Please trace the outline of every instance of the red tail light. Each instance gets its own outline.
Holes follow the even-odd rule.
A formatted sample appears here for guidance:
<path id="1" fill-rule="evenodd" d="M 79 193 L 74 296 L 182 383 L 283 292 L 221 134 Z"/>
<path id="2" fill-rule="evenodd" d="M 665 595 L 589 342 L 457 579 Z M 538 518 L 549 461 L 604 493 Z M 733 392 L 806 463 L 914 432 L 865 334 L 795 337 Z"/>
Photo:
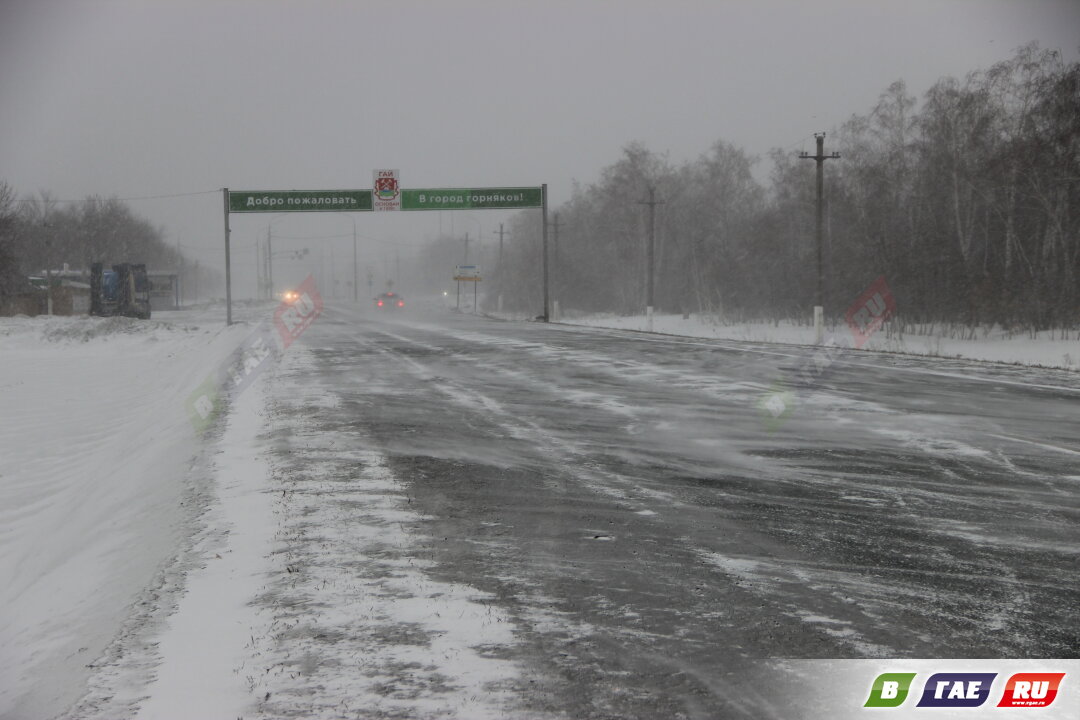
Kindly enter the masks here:
<path id="1" fill-rule="evenodd" d="M 398 303 L 398 307 L 404 307 L 404 303 L 403 301 L 399 301 Z"/>
<path id="2" fill-rule="evenodd" d="M 377 304 L 379 307 L 383 306 L 383 301 L 381 300 L 379 300 Z"/>

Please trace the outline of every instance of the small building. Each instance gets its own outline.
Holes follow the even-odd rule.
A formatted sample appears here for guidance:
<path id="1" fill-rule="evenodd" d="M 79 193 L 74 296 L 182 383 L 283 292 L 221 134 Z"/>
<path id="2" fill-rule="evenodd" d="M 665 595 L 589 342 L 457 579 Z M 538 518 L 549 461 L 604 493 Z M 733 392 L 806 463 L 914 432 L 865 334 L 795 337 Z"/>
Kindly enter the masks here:
<path id="1" fill-rule="evenodd" d="M 151 284 L 150 295 L 151 311 L 170 310 L 177 310 L 180 306 L 180 291 L 179 276 L 176 272 L 160 271 L 148 271 L 147 276 Z"/>
<path id="2" fill-rule="evenodd" d="M 21 278 L 5 293 L 0 294 L 0 316 L 28 315 L 33 316 L 45 313 L 47 309 L 46 300 L 47 296 L 44 278 L 39 283 L 35 283 L 33 278 Z"/>
<path id="3" fill-rule="evenodd" d="M 59 281 L 60 288 L 54 288 L 54 314 L 65 314 L 76 315 L 89 314 L 91 305 L 90 287 L 88 283 L 64 278 Z"/>
<path id="4" fill-rule="evenodd" d="M 26 314 L 31 316 L 48 314 L 50 297 L 48 277 L 30 276 L 17 293 L 0 299 L 0 315 Z M 90 286 L 86 283 L 58 273 L 52 276 L 51 302 L 53 315 L 76 315 L 87 314 L 90 309 Z"/>

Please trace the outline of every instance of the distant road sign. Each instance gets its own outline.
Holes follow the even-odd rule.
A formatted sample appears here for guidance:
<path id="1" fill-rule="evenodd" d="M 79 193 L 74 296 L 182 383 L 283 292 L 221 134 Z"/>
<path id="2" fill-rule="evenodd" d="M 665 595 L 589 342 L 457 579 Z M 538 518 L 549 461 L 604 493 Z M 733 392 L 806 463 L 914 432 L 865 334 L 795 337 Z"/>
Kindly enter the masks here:
<path id="1" fill-rule="evenodd" d="M 479 282 L 481 279 L 481 271 L 479 265 L 459 265 L 455 267 L 454 278 L 457 281 L 468 281 Z"/>
<path id="2" fill-rule="evenodd" d="M 542 208 L 543 192 L 541 187 L 523 187 L 519 188 L 481 188 L 401 189 L 401 210 L 501 209 Z"/>
<path id="3" fill-rule="evenodd" d="M 302 191 L 292 190 L 290 191 L 229 191 L 229 211 L 234 213 L 249 212 L 312 212 L 373 211 L 372 190 L 344 190 Z"/>

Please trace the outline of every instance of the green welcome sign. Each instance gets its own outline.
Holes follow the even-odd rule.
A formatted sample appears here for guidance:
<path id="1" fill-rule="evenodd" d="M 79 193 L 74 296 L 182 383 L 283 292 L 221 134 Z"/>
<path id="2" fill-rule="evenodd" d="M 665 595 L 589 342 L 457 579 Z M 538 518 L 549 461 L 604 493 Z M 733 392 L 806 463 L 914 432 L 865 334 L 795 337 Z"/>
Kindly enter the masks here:
<path id="1" fill-rule="evenodd" d="M 373 211 L 372 189 L 352 190 L 229 191 L 229 211 L 233 213 L 258 212 L 312 212 Z M 430 210 L 515 209 L 540 208 L 544 205 L 542 187 L 499 187 L 495 188 L 459 188 L 401 189 L 401 211 Z"/>
<path id="2" fill-rule="evenodd" d="M 452 210 L 541 208 L 543 201 L 542 187 L 517 187 L 515 188 L 481 188 L 401 189 L 401 210 Z"/>
<path id="3" fill-rule="evenodd" d="M 369 188 L 364 190 L 280 191 L 229 191 L 229 211 L 234 213 L 251 212 L 314 212 L 373 211 L 372 192 Z"/>

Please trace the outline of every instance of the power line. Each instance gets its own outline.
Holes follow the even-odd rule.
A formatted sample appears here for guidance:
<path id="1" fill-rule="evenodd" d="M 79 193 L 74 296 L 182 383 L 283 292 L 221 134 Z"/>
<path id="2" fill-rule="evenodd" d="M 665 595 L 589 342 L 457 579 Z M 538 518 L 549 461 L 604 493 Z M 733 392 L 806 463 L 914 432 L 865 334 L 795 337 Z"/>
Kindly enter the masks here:
<path id="1" fill-rule="evenodd" d="M 796 146 L 804 146 L 805 142 L 815 137 L 815 135 L 811 134 L 793 142 L 786 145 L 780 148 L 781 150 L 786 152 L 790 150 Z"/>
<path id="2" fill-rule="evenodd" d="M 91 198 L 96 198 L 108 201 L 113 200 L 123 202 L 176 198 L 203 195 L 217 194 L 221 192 L 220 188 L 215 190 L 147 196 L 121 197 L 105 197 L 90 195 L 80 200 L 60 199 L 50 198 L 49 201 L 59 204 L 74 204 L 83 202 Z"/>
<path id="3" fill-rule="evenodd" d="M 347 234 L 323 235 L 286 236 L 281 234 L 273 236 L 277 239 L 302 240 L 340 239 L 341 238 L 352 238 L 353 234 L 349 233 Z"/>
<path id="4" fill-rule="evenodd" d="M 192 196 L 216 194 L 221 193 L 219 188 L 214 190 L 171 194 L 150 196 L 146 196 L 122 198 L 116 198 L 121 201 L 134 201 L 160 199 L 165 199 L 181 197 L 188 197 Z"/>

